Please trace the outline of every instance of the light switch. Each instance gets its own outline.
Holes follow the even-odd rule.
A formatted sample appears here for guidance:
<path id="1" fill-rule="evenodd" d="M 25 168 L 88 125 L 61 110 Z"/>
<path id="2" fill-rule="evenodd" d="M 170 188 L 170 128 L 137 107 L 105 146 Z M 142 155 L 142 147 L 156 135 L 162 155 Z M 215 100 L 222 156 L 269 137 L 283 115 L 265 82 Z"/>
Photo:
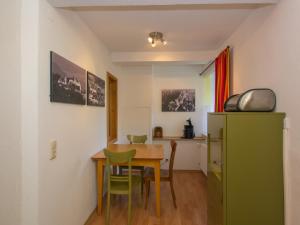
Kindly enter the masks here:
<path id="1" fill-rule="evenodd" d="M 57 152 L 57 144 L 56 140 L 51 140 L 50 143 L 50 160 L 52 160 L 56 158 Z"/>

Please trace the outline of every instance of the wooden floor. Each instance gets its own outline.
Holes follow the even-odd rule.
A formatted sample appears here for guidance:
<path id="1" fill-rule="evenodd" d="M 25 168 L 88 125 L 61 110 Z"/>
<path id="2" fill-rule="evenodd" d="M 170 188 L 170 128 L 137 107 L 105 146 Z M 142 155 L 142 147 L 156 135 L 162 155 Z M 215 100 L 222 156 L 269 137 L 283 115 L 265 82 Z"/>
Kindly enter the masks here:
<path id="1" fill-rule="evenodd" d="M 174 172 L 175 190 L 178 208 L 175 209 L 172 202 L 172 198 L 168 182 L 161 182 L 161 217 L 159 220 L 155 215 L 155 198 L 154 183 L 151 184 L 151 190 L 148 208 L 147 210 L 144 209 L 143 200 L 138 188 L 134 191 L 133 200 L 133 210 L 132 225 L 207 225 L 207 215 L 206 217 L 207 203 L 206 178 L 202 173 L 192 172 Z M 112 200 L 110 225 L 127 225 L 127 196 L 115 196 Z M 88 224 L 89 225 L 104 225 L 105 205 L 104 207 L 104 211 L 102 216 L 93 216 Z"/>

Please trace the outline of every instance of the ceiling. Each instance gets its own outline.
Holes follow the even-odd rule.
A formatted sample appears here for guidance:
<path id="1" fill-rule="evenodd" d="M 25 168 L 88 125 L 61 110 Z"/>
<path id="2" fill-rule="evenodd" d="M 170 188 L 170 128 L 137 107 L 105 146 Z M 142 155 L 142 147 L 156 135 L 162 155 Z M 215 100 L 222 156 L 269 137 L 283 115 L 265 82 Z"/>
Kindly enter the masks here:
<path id="1" fill-rule="evenodd" d="M 174 7 L 109 7 L 83 8 L 75 9 L 80 16 L 87 24 L 92 29 L 111 51 L 116 52 L 149 51 L 195 51 L 214 50 L 218 48 L 233 32 L 256 7 L 254 6 L 241 7 L 215 6 L 214 7 L 208 6 L 202 7 L 190 6 Z M 153 49 L 147 41 L 148 34 L 153 31 L 162 31 L 168 43 L 167 47 L 159 45 Z"/>
<path id="2" fill-rule="evenodd" d="M 72 10 L 78 14 L 82 19 L 108 48 L 112 53 L 112 60 L 116 63 L 156 63 L 160 62 L 191 63 L 205 64 L 211 61 L 216 55 L 220 48 L 223 44 L 237 28 L 252 12 L 258 8 L 267 6 L 271 4 L 275 4 L 280 0 L 47 0 L 55 7 Z M 154 31 L 163 32 L 165 38 L 168 42 L 167 46 L 158 45 L 153 49 L 147 40 L 148 34 Z"/>

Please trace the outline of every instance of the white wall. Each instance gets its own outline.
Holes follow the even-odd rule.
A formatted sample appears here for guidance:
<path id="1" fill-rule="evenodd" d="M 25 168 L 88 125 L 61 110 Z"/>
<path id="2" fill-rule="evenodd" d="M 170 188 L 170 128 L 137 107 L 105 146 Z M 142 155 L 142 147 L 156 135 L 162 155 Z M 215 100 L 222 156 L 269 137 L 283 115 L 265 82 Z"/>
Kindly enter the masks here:
<path id="1" fill-rule="evenodd" d="M 153 84 L 152 95 L 153 93 L 152 104 L 153 104 L 152 111 L 153 118 L 152 119 L 153 127 L 158 126 L 163 127 L 164 136 L 182 136 L 184 127 L 188 118 L 191 118 L 193 123 L 196 136 L 203 133 L 203 123 L 202 116 L 203 118 L 202 109 L 201 96 L 202 92 L 201 87 L 201 79 L 198 73 L 201 71 L 201 67 L 197 65 L 198 66 L 187 65 L 189 66 L 173 65 L 169 66 L 159 65 L 155 65 L 153 68 Z M 161 91 L 164 89 L 195 89 L 196 93 L 196 112 L 162 112 L 161 99 Z"/>
<path id="2" fill-rule="evenodd" d="M 239 93 L 249 88 L 262 87 L 268 87 L 273 89 L 277 95 L 277 111 L 287 112 L 287 116 L 290 120 L 290 128 L 287 132 L 287 144 L 289 147 L 285 149 L 286 190 L 287 194 L 286 198 L 287 202 L 286 213 L 287 225 L 296 225 L 300 224 L 300 177 L 299 173 L 300 169 L 300 119 L 299 115 L 300 107 L 299 101 L 300 91 L 299 87 L 300 81 L 300 65 L 299 61 L 300 49 L 300 26 L 299 19 L 300 0 L 282 0 L 275 6 L 271 6 L 256 10 L 239 28 L 223 46 L 229 45 L 233 47 L 233 89 L 234 93 Z"/>
<path id="3" fill-rule="evenodd" d="M 20 96 L 21 85 L 20 78 L 20 63 L 21 59 L 20 50 L 20 36 L 21 0 L 12 0 L 10 1 L 5 1 L 1 3 L 0 13 L 1 17 L 0 24 L 0 31 L 1 35 L 0 50 L 1 50 L 0 59 L 1 74 L 0 79 L 0 101 L 1 105 L 0 128 L 0 182 L 0 224 L 11 225 L 19 225 L 21 216 L 21 152 L 20 141 L 21 137 L 20 130 L 20 103 L 21 105 Z"/>
<path id="4" fill-rule="evenodd" d="M 127 142 L 126 138 L 126 134 L 134 133 L 138 135 L 143 134 L 147 134 L 151 142 L 152 131 L 155 126 L 162 126 L 164 131 L 164 136 L 182 136 L 184 125 L 187 119 L 191 117 L 194 125 L 196 135 L 202 134 L 204 126 L 203 113 L 204 104 L 203 97 L 203 82 L 199 75 L 202 66 L 196 65 L 169 65 L 137 66 L 122 66 L 122 72 L 119 78 L 119 109 L 119 142 L 123 143 Z M 161 105 L 161 89 L 196 89 L 196 112 L 162 112 Z"/>
<path id="5" fill-rule="evenodd" d="M 50 49 L 106 80 L 106 70 L 117 76 L 117 70 L 113 67 L 108 50 L 104 46 L 80 19 L 76 14 L 71 11 L 61 9 L 59 10 L 52 8 L 46 0 L 40 0 L 39 51 L 40 56 L 39 61 L 40 66 L 39 71 L 39 211 L 39 224 L 46 225 L 82 225 L 96 206 L 96 188 L 95 165 L 89 158 L 95 153 L 106 146 L 106 109 L 102 107 L 81 106 L 77 105 L 56 103 L 50 103 L 49 97 L 50 71 Z M 57 140 L 57 159 L 49 161 L 49 140 Z"/>
<path id="6" fill-rule="evenodd" d="M 38 155 L 39 151 L 38 144 L 39 133 L 38 126 L 39 115 L 38 114 L 38 103 L 39 91 L 38 87 L 39 67 L 38 51 L 39 35 L 39 0 L 22 0 L 21 15 L 21 138 L 22 160 L 22 210 L 21 225 L 39 225 L 38 218 L 39 207 L 38 202 L 38 193 L 39 189 L 38 184 L 38 175 L 39 171 L 38 164 Z"/>
<path id="7" fill-rule="evenodd" d="M 140 135 L 147 134 L 150 139 L 151 135 L 151 122 L 152 114 L 151 116 L 152 96 L 152 66 L 122 66 L 122 72 L 119 77 L 118 83 L 119 99 L 119 135 L 118 133 L 120 143 L 127 143 L 126 134 Z M 152 140 L 148 139 L 148 142 Z"/>

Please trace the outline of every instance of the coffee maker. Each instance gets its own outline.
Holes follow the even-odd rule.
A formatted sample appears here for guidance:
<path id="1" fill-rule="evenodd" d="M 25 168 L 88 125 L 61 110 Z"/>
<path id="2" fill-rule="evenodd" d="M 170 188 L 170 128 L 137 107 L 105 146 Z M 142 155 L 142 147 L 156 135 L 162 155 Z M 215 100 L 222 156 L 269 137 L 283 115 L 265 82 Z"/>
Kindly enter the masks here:
<path id="1" fill-rule="evenodd" d="M 187 139 L 193 139 L 195 137 L 194 128 L 192 124 L 191 119 L 189 119 L 185 121 L 189 122 L 188 123 L 188 125 L 184 125 L 184 135 L 183 137 Z"/>

